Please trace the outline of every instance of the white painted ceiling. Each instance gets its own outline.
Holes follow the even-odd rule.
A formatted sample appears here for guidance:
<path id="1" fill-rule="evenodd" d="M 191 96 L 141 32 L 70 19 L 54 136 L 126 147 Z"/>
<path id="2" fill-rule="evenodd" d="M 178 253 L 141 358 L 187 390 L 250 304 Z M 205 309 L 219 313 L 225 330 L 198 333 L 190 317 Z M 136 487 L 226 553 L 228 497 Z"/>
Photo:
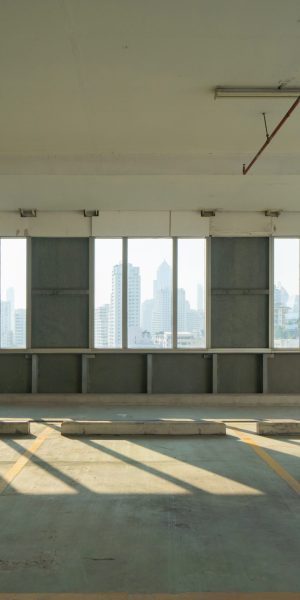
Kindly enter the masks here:
<path id="1" fill-rule="evenodd" d="M 300 4 L 297 0 L 117 0 L 0 0 L 0 210 L 27 206 L 46 210 L 87 208 L 120 209 L 191 209 L 209 207 L 232 210 L 259 210 L 265 208 L 300 210 L 300 108 L 299 106 L 248 176 L 241 175 L 243 161 L 248 163 L 265 139 L 262 112 L 266 112 L 269 128 L 273 128 L 292 104 L 293 99 L 213 99 L 215 86 L 300 86 Z"/>

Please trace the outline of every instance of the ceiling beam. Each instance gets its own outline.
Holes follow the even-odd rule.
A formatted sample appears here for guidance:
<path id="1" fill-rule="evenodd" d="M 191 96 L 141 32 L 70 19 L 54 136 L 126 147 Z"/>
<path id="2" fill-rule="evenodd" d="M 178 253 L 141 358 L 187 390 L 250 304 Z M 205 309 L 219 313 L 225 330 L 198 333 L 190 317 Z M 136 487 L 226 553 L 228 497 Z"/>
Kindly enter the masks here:
<path id="1" fill-rule="evenodd" d="M 234 87 L 215 87 L 215 98 L 259 98 L 263 97 L 276 98 L 285 98 L 300 97 L 300 88 L 293 88 L 279 87 L 275 88 L 269 87 L 240 87 L 242 88 Z"/>

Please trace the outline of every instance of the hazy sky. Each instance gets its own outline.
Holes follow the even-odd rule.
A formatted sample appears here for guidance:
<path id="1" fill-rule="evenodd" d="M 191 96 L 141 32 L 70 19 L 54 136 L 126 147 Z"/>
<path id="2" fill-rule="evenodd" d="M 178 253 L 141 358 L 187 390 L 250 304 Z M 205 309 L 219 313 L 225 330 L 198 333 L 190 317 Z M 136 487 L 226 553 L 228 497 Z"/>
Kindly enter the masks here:
<path id="1" fill-rule="evenodd" d="M 205 252 L 206 244 L 204 239 L 182 239 L 178 241 L 178 287 L 186 290 L 186 298 L 190 303 L 192 309 L 197 309 L 197 288 L 200 283 L 205 289 L 205 279 L 206 267 Z"/>
<path id="2" fill-rule="evenodd" d="M 130 239 L 128 242 L 128 262 L 135 266 L 140 267 L 141 283 L 141 302 L 153 298 L 153 282 L 156 278 L 158 268 L 164 260 L 172 267 L 172 239 L 151 239 Z"/>
<path id="3" fill-rule="evenodd" d="M 128 239 L 128 262 L 135 266 L 140 267 L 141 281 L 141 301 L 153 298 L 153 282 L 156 277 L 158 267 L 165 260 L 172 267 L 172 239 L 148 238 L 146 239 Z M 200 282 L 204 286 L 205 270 L 205 239 L 181 239 L 178 244 L 178 285 L 186 290 L 187 296 L 192 308 L 197 308 L 197 286 Z M 95 307 L 110 302 L 110 298 L 113 266 L 121 262 L 122 254 L 122 241 L 118 239 L 96 239 L 95 244 Z"/>
<path id="4" fill-rule="evenodd" d="M 6 300 L 6 293 L 8 288 L 14 288 L 15 296 L 15 308 L 26 308 L 26 239 L 7 239 L 1 238 L 1 300 Z"/>
<path id="5" fill-rule="evenodd" d="M 110 298 L 112 282 L 112 272 L 113 266 L 122 262 L 122 239 L 95 239 L 95 307 L 110 303 Z"/>

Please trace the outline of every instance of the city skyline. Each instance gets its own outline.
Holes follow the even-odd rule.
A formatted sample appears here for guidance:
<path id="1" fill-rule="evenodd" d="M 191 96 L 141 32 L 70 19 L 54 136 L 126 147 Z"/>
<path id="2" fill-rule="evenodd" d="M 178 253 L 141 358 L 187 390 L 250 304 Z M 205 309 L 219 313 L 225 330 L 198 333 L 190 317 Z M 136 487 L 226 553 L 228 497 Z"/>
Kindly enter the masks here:
<path id="1" fill-rule="evenodd" d="M 172 347 L 172 269 L 165 259 L 158 266 L 155 277 L 152 283 L 152 296 L 141 302 L 141 277 L 140 268 L 128 262 L 128 347 Z M 110 302 L 95 307 L 95 347 L 121 347 L 122 339 L 122 264 L 117 264 L 112 267 Z M 203 347 L 205 342 L 204 320 L 204 288 L 198 282 L 196 286 L 197 306 L 196 310 L 192 308 L 186 296 L 186 290 L 178 287 L 178 347 Z"/>
<path id="2" fill-rule="evenodd" d="M 1 291 L 0 308 L 1 317 L 0 322 L 0 340 L 1 348 L 22 348 L 26 347 L 26 281 L 27 271 L 26 267 L 27 257 L 27 241 L 23 238 L 2 238 L 0 242 L 1 258 L 0 264 L 1 278 L 0 287 Z"/>
<path id="3" fill-rule="evenodd" d="M 282 284 L 281 282 L 276 282 L 274 288 L 274 345 L 281 348 L 288 347 L 299 347 L 299 327 L 300 323 L 299 316 L 299 294 L 290 294 Z"/>
<path id="4" fill-rule="evenodd" d="M 15 308 L 15 292 L 14 288 L 7 288 L 5 296 L 5 300 L 1 299 L 0 312 L 1 310 L 0 332 L 1 348 L 22 348 L 26 347 L 26 308 Z"/>

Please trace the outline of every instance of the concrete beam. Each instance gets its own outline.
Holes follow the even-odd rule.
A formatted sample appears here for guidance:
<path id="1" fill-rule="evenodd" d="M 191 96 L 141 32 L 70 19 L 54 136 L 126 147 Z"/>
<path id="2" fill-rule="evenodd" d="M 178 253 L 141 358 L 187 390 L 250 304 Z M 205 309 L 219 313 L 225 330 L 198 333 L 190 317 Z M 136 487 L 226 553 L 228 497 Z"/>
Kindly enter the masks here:
<path id="1" fill-rule="evenodd" d="M 226 435 L 226 427 L 224 423 L 220 422 L 200 421 L 178 420 L 171 420 L 166 419 L 162 420 L 152 420 L 119 421 L 115 420 L 109 421 L 63 421 L 61 427 L 61 434 L 64 435 Z"/>
<path id="2" fill-rule="evenodd" d="M 28 421 L 12 420 L 1 420 L 0 423 L 0 435 L 12 435 L 16 434 L 21 435 L 29 435 L 30 433 L 30 422 Z"/>
<path id="3" fill-rule="evenodd" d="M 256 427 L 257 434 L 262 435 L 290 435 L 288 434 L 295 435 L 300 435 L 300 421 L 294 420 L 269 420 L 267 421 L 260 421 L 256 423 L 257 429 Z"/>

